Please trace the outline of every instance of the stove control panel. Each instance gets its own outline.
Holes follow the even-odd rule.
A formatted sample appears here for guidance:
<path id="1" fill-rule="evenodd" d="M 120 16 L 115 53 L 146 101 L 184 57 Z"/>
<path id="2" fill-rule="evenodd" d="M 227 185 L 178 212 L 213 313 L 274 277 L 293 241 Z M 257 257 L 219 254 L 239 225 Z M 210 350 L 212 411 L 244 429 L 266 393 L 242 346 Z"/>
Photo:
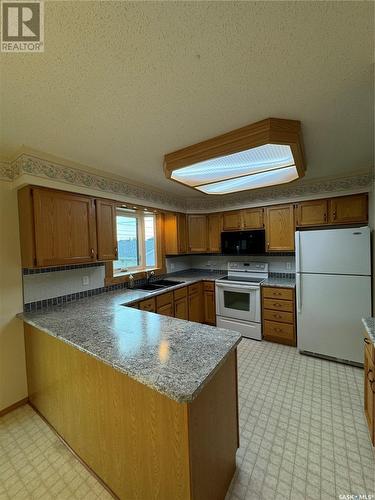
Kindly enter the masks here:
<path id="1" fill-rule="evenodd" d="M 251 273 L 257 272 L 268 273 L 268 263 L 256 262 L 228 262 L 228 271 L 247 272 L 253 272 Z"/>

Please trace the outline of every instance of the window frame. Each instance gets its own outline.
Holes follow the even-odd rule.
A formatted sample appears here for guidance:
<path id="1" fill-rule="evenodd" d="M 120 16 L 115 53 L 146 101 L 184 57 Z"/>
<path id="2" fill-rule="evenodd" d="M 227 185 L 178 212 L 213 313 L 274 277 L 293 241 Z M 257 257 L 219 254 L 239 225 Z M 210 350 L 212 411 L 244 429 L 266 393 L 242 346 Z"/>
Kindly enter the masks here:
<path id="1" fill-rule="evenodd" d="M 122 215 L 127 217 L 136 219 L 137 246 L 138 260 L 139 264 L 135 266 L 129 266 L 125 268 L 115 268 L 115 261 L 113 261 L 113 276 L 120 276 L 129 273 L 133 274 L 134 272 L 145 271 L 152 269 L 154 269 L 158 260 L 157 249 L 156 219 L 155 213 L 138 210 L 131 210 L 118 207 L 116 209 L 116 217 Z M 147 266 L 146 263 L 146 252 L 145 217 L 152 217 L 154 221 L 154 230 L 155 252 L 155 265 Z M 116 221 L 116 228 L 117 226 L 117 219 Z M 117 246 L 118 244 L 118 238 L 117 240 Z"/>
<path id="2" fill-rule="evenodd" d="M 147 273 L 152 270 L 158 275 L 165 273 L 165 255 L 163 241 L 163 217 L 162 213 L 151 209 L 141 208 L 133 209 L 127 209 L 120 205 L 116 205 L 116 218 L 118 213 L 122 213 L 128 215 L 138 217 L 138 228 L 137 232 L 138 246 L 138 251 L 142 253 L 142 257 L 138 266 L 126 267 L 127 270 L 120 271 L 113 266 L 116 261 L 107 261 L 105 264 L 105 285 L 109 286 L 129 281 L 130 276 L 136 279 L 142 279 L 146 277 Z M 155 266 L 146 266 L 145 263 L 146 254 L 145 249 L 145 232 L 144 217 L 152 216 L 154 220 L 155 256 Z M 141 251 L 139 249 L 140 244 L 139 235 L 142 235 L 143 247 Z M 117 229 L 117 220 L 116 227 Z"/>

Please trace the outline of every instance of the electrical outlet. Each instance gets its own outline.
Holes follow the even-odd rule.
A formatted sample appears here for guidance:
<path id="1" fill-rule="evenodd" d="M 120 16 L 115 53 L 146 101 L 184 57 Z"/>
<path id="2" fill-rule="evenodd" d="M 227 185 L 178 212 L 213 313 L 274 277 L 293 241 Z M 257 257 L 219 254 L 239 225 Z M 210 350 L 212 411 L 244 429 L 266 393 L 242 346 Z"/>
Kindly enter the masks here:
<path id="1" fill-rule="evenodd" d="M 89 277 L 87 276 L 83 276 L 82 279 L 82 285 L 86 286 L 89 285 Z"/>
<path id="2" fill-rule="evenodd" d="M 286 264 L 286 270 L 291 270 L 291 264 L 292 263 L 288 262 Z"/>

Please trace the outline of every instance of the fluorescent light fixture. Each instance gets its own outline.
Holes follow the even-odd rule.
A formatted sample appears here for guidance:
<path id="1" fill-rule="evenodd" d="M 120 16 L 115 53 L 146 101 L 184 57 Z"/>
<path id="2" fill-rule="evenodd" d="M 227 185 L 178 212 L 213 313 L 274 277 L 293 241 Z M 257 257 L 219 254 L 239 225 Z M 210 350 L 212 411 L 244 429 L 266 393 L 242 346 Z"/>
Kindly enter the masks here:
<path id="1" fill-rule="evenodd" d="M 285 167 L 275 170 L 271 170 L 254 174 L 226 180 L 219 182 L 199 186 L 195 187 L 200 191 L 207 194 L 227 194 L 235 192 L 263 187 L 290 182 L 298 178 L 298 173 L 296 167 L 294 166 Z"/>
<path id="2" fill-rule="evenodd" d="M 282 167 L 293 165 L 294 161 L 291 149 L 289 145 L 266 144 L 261 146 L 229 155 L 215 158 L 176 170 L 172 173 L 171 178 L 190 186 L 195 187 L 200 185 L 223 180 L 275 169 Z"/>
<path id="3" fill-rule="evenodd" d="M 206 194 L 224 194 L 282 184 L 298 179 L 304 175 L 305 169 L 301 125 L 299 121 L 274 118 L 269 118 L 258 122 L 165 155 L 164 160 L 164 171 L 168 178 Z"/>

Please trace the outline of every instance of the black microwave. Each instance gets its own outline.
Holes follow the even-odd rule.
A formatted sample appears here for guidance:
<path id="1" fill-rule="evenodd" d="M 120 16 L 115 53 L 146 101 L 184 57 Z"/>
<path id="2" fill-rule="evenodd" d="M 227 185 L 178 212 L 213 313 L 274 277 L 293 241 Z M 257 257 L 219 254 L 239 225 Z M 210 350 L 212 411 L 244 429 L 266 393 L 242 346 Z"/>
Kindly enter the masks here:
<path id="1" fill-rule="evenodd" d="M 253 230 L 249 231 L 221 232 L 221 243 L 222 253 L 226 255 L 252 255 L 265 253 L 265 230 Z"/>

